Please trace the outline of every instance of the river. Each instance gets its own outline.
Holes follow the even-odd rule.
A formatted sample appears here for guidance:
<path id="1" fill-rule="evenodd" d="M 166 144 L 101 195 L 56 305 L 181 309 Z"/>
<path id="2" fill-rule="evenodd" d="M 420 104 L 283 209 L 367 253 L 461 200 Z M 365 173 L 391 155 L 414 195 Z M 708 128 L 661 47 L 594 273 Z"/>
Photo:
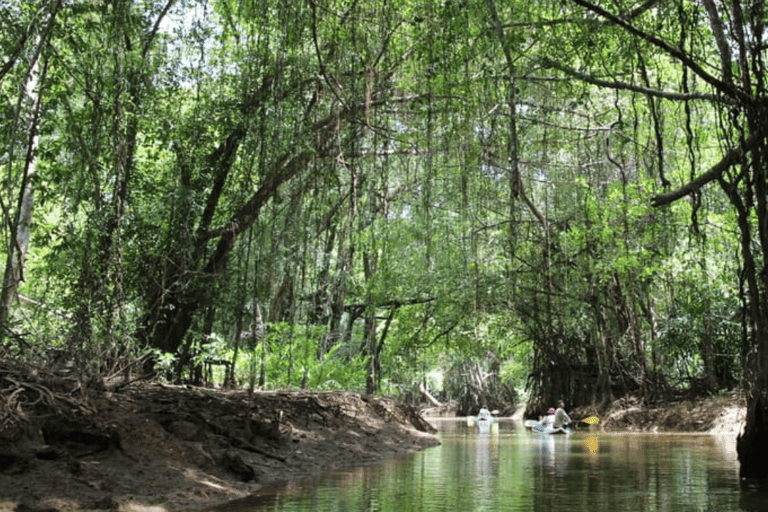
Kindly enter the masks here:
<path id="1" fill-rule="evenodd" d="M 759 512 L 768 511 L 768 494 L 740 491 L 734 437 L 684 434 L 653 434 L 577 432 L 570 436 L 556 436 L 535 434 L 510 421 L 500 420 L 498 432 L 480 434 L 459 420 L 435 420 L 442 444 L 438 447 L 405 456 L 394 457 L 378 464 L 333 472 L 313 480 L 303 480 L 262 490 L 260 494 L 238 504 L 230 504 L 217 510 L 237 511 L 314 512 L 395 512 L 474 511 L 547 512 L 732 511 Z"/>

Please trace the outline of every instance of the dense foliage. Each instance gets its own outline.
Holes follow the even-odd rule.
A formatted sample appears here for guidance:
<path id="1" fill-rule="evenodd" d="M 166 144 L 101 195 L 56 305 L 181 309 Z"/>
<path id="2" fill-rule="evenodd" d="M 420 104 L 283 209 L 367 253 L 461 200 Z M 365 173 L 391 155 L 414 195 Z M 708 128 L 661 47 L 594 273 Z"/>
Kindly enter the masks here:
<path id="1" fill-rule="evenodd" d="M 0 355 L 33 364 L 55 364 L 58 357 L 74 358 L 84 376 L 128 380 L 151 369 L 166 378 L 265 387 L 345 388 L 407 396 L 423 385 L 441 399 L 462 397 L 468 409 L 527 389 L 529 413 L 538 413 L 562 397 L 571 405 L 602 404 L 630 392 L 651 401 L 683 388 L 705 393 L 733 387 L 744 377 L 753 415 L 768 383 L 768 326 L 764 326 L 766 215 L 762 7 L 714 2 L 613 2 L 610 9 L 581 0 L 534 2 L 426 0 L 272 2 L 265 0 L 16 0 L 0 4 L 0 66 L 3 241 L 7 257 L 0 322 Z"/>

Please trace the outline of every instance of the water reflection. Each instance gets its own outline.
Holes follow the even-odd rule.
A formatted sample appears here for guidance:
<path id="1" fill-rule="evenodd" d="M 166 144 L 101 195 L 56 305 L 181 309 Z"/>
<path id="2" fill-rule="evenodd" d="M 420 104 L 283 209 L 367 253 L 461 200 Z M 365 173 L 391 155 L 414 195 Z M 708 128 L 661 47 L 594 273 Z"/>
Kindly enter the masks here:
<path id="1" fill-rule="evenodd" d="M 287 512 L 302 511 L 485 511 L 550 512 L 560 510 L 587 510 L 591 512 L 652 511 L 768 511 L 768 501 L 764 495 L 742 495 L 738 483 L 738 467 L 733 438 L 684 435 L 612 435 L 595 432 L 577 433 L 571 436 L 552 436 L 533 434 L 510 422 L 501 422 L 497 432 L 479 433 L 462 422 L 437 421 L 443 445 L 412 455 L 393 458 L 381 464 L 334 473 L 316 481 L 303 481 L 267 490 L 238 506 L 230 504 L 217 510 L 232 512 L 266 510 Z"/>

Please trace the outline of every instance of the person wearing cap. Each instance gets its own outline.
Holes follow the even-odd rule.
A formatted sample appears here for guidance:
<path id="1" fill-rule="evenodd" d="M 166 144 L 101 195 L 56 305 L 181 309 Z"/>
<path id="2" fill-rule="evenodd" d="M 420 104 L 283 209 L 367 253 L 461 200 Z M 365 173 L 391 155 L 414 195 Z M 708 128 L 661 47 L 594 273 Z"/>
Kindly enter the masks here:
<path id="1" fill-rule="evenodd" d="M 570 418 L 564 409 L 564 403 L 561 399 L 558 404 L 558 409 L 554 413 L 554 427 L 559 428 L 563 427 L 571 422 Z M 552 409 L 549 410 L 552 411 Z"/>
<path id="2" fill-rule="evenodd" d="M 553 408 L 549 408 L 547 412 L 547 415 L 542 419 L 542 423 L 544 426 L 548 425 L 552 425 L 555 421 L 556 410 Z"/>

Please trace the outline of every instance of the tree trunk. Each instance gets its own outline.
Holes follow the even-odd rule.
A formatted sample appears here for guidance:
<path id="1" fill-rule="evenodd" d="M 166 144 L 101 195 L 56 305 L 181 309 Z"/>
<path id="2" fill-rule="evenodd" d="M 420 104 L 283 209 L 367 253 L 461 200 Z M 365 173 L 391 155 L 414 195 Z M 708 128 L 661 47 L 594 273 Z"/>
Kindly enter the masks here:
<path id="1" fill-rule="evenodd" d="M 746 424 L 743 431 L 737 439 L 737 450 L 740 467 L 740 476 L 744 483 L 756 482 L 763 485 L 768 485 L 768 462 L 766 462 L 766 454 L 768 454 L 768 393 L 764 390 L 754 390 L 747 396 L 747 413 Z"/>
<path id="2" fill-rule="evenodd" d="M 737 442 L 737 451 L 740 464 L 740 475 L 743 482 L 758 482 L 768 485 L 768 460 L 765 456 L 768 451 L 768 315 L 765 297 L 768 290 L 768 275 L 765 262 L 768 257 L 768 246 L 762 245 L 762 261 L 760 275 L 756 272 L 757 264 L 752 252 L 753 241 L 749 213 L 741 201 L 736 201 L 739 225 L 741 230 L 742 254 L 744 261 L 744 272 L 748 285 L 747 291 L 749 299 L 749 319 L 751 323 L 751 348 L 745 357 L 744 382 L 747 398 L 747 414 L 745 427 Z M 757 226 L 761 233 L 768 233 L 768 219 L 760 218 Z M 765 176 L 756 178 L 756 182 L 765 181 Z M 758 202 L 765 202 L 766 197 L 758 198 Z M 761 160 L 753 157 L 753 165 Z M 726 189 L 733 193 L 734 187 Z M 730 198 L 735 199 L 732 193 Z"/>
<path id="3" fill-rule="evenodd" d="M 444 405 L 440 401 L 435 398 L 426 388 L 423 383 L 419 383 L 418 390 L 431 406 L 436 407 L 441 407 Z"/>
<path id="4" fill-rule="evenodd" d="M 374 394 L 378 391 L 379 371 L 379 363 L 377 351 L 376 307 L 375 298 L 373 294 L 369 292 L 366 298 L 364 321 L 364 337 L 363 344 L 364 348 L 363 353 L 368 356 L 367 368 L 366 389 L 366 394 Z M 372 286 L 372 282 L 377 266 L 377 258 L 375 252 L 366 251 L 363 251 L 363 262 L 365 279 L 368 286 Z"/>
<path id="5" fill-rule="evenodd" d="M 254 223 L 261 208 L 275 192 L 278 187 L 306 168 L 313 155 L 309 152 L 303 152 L 291 158 L 284 159 L 264 181 L 262 186 L 234 216 L 228 226 L 202 235 L 206 238 L 218 237 L 219 241 L 213 253 L 203 268 L 196 274 L 199 281 L 188 286 L 179 287 L 178 291 L 169 293 L 165 302 L 152 309 L 144 322 L 144 332 L 150 341 L 150 345 L 165 352 L 176 353 L 192 323 L 194 316 L 199 309 L 208 305 L 210 287 L 226 269 L 228 259 L 239 235 Z M 157 290 L 161 297 L 168 290 Z"/>
<path id="6" fill-rule="evenodd" d="M 185 273 L 173 281 L 175 288 L 169 289 L 162 283 L 149 300 L 148 312 L 143 320 L 140 336 L 146 340 L 149 346 L 171 353 L 176 353 L 190 327 L 196 313 L 208 304 L 208 290 L 226 270 L 229 257 L 239 237 L 255 223 L 262 208 L 281 186 L 305 170 L 313 159 L 330 155 L 340 124 L 345 122 L 350 110 L 342 109 L 333 112 L 313 125 L 311 130 L 314 135 L 314 149 L 287 154 L 278 160 L 271 171 L 263 177 L 260 188 L 243 204 L 235 212 L 226 224 L 218 228 L 209 228 L 218 204 L 218 195 L 226 182 L 226 170 L 234 164 L 241 144 L 247 133 L 245 127 L 236 127 L 210 156 L 208 166 L 214 168 L 215 181 L 199 223 L 194 255 Z M 255 97 L 247 101 L 242 114 L 246 117 L 254 114 L 253 108 L 270 89 L 272 81 L 267 77 Z M 212 240 L 218 240 L 210 253 L 208 248 Z M 157 283 L 168 282 L 161 275 Z"/>
<path id="7" fill-rule="evenodd" d="M 747 301 L 745 322 L 749 322 L 748 334 L 749 342 L 744 364 L 743 384 L 747 394 L 747 417 L 743 432 L 737 439 L 737 449 L 742 482 L 768 482 L 768 438 L 768 305 L 764 303 L 768 288 L 768 244 L 768 219 L 766 215 L 766 176 L 762 167 L 768 163 L 768 149 L 764 143 L 757 143 L 751 153 L 751 162 L 743 161 L 740 167 L 740 178 L 749 180 L 754 186 L 753 193 L 757 203 L 758 222 L 756 230 L 760 240 L 762 262 L 758 270 L 757 258 L 753 252 L 753 247 L 757 245 L 753 236 L 754 226 L 752 220 L 754 212 L 741 195 L 739 177 L 730 183 L 720 178 L 720 185 L 728 196 L 737 213 Z M 753 114 L 752 130 L 754 135 L 760 132 L 758 117 Z"/>
<path id="8" fill-rule="evenodd" d="M 22 93 L 24 97 L 20 103 L 22 109 L 18 118 L 27 120 L 28 144 L 15 218 L 10 221 L 12 235 L 10 245 L 7 249 L 7 256 L 0 303 L 0 345 L 6 333 L 11 315 L 13 300 L 16 296 L 19 284 L 23 279 L 24 260 L 30 243 L 30 231 L 34 206 L 34 178 L 37 168 L 37 155 L 39 143 L 40 99 L 39 84 L 42 72 L 40 61 L 44 35 L 38 33 L 35 38 L 34 58 L 29 68 Z M 55 13 L 51 13 L 47 21 L 50 27 Z"/>

